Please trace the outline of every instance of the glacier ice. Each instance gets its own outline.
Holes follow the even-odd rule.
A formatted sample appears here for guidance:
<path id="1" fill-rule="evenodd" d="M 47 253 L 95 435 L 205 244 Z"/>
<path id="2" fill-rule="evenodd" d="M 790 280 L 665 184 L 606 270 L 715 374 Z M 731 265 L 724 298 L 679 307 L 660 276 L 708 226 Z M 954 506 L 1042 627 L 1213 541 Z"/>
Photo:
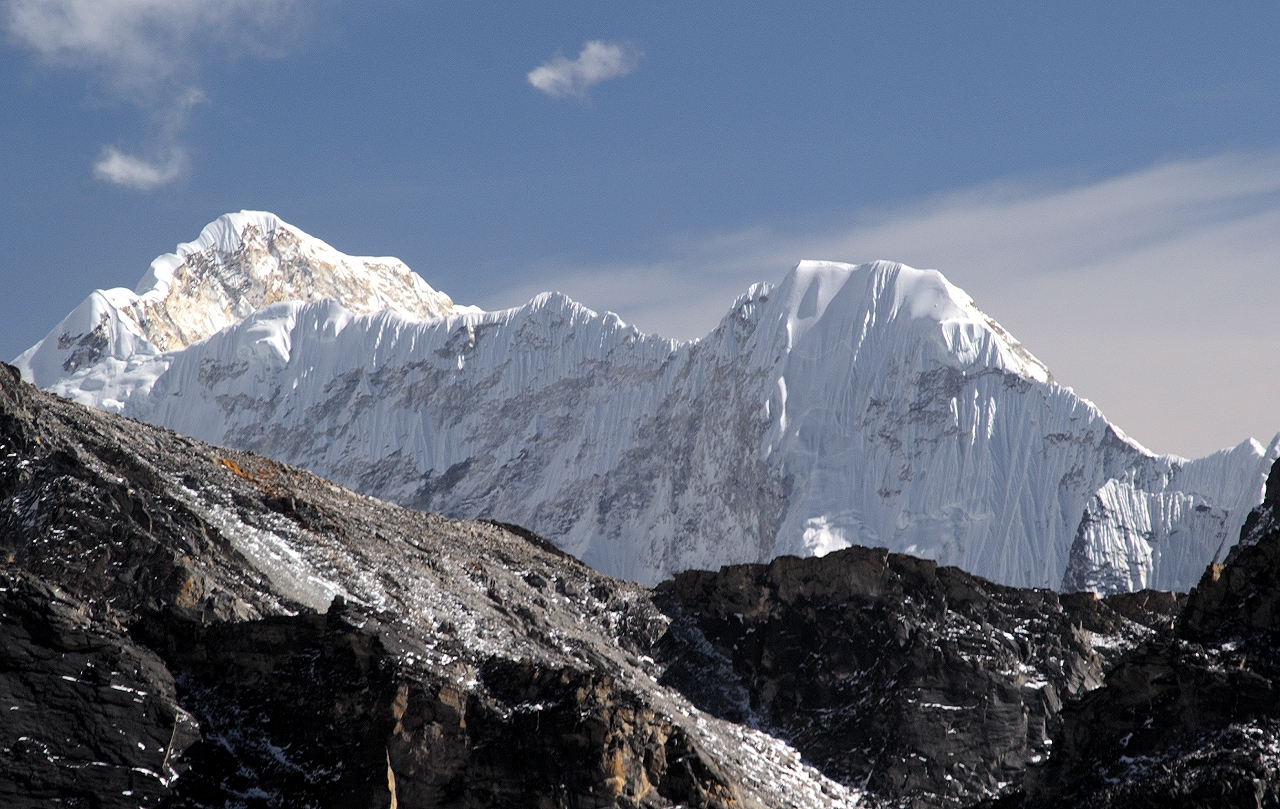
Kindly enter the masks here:
<path id="1" fill-rule="evenodd" d="M 940 273 L 891 263 L 800 262 L 777 286 L 753 285 L 706 338 L 683 343 L 643 334 L 611 314 L 598 314 L 557 293 L 544 293 L 521 307 L 493 313 L 456 305 L 395 259 L 350 258 L 268 214 L 244 212 L 220 218 L 191 243 L 156 261 L 138 289 L 97 291 L 16 362 L 28 380 L 75 400 L 166 426 L 204 440 L 260 452 L 385 499 L 458 517 L 490 517 L 528 526 L 605 573 L 651 584 L 683 569 L 824 553 L 853 544 L 884 547 L 952 564 L 1004 584 L 1112 592 L 1150 587 L 1187 590 L 1231 546 L 1280 449 L 1280 435 L 1266 447 L 1252 440 L 1199 460 L 1153 455 L 1109 423 L 1093 404 L 1054 382 L 1047 368 Z"/>

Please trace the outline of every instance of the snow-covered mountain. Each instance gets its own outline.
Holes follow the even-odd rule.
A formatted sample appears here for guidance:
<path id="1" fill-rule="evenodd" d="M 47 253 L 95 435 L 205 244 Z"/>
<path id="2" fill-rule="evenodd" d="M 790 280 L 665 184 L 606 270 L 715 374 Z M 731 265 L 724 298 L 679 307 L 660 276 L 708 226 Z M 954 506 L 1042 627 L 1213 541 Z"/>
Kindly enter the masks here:
<path id="1" fill-rule="evenodd" d="M 56 339 L 42 341 L 17 358 L 31 381 L 66 394 L 72 389 L 59 384 L 79 372 L 77 385 L 91 391 L 99 383 L 107 387 L 135 361 L 185 347 L 242 320 L 261 307 L 279 301 L 339 300 L 353 314 L 390 310 L 410 319 L 427 319 L 479 309 L 455 306 L 449 297 L 433 289 L 397 258 L 351 258 L 267 213 L 244 211 L 225 215 L 204 229 L 196 241 L 179 245 L 174 252 L 155 259 L 134 292 L 121 288 L 97 290 L 53 329 Z M 94 406 L 118 412 L 124 401 L 107 394 L 96 394 Z"/>
<path id="2" fill-rule="evenodd" d="M 198 438 L 268 454 L 387 500 L 460 517 L 491 517 L 528 526 L 604 572 L 651 584 L 683 569 L 824 552 L 854 544 L 883 547 L 952 564 L 1005 584 L 1114 592 L 1145 587 L 1185 590 L 1234 543 L 1246 514 L 1261 499 L 1266 472 L 1280 452 L 1280 435 L 1265 447 L 1252 440 L 1199 460 L 1153 455 L 1108 422 L 1092 403 L 1055 384 L 1044 365 L 940 274 L 886 262 L 858 265 L 803 261 L 777 286 L 752 286 L 708 337 L 687 344 L 643 334 L 611 314 L 599 315 L 554 292 L 520 307 L 496 313 L 456 306 L 394 259 L 351 259 L 268 214 L 241 212 L 212 222 L 198 240 L 156 260 L 136 291 L 98 291 L 15 362 L 28 380 L 78 401 L 167 426 Z"/>

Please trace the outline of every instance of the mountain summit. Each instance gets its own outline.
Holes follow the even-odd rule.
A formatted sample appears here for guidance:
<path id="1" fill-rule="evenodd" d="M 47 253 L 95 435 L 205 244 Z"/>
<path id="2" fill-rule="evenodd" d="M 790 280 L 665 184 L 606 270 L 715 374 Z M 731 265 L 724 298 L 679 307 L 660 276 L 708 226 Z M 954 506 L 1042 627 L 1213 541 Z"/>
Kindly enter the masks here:
<path id="1" fill-rule="evenodd" d="M 456 517 L 486 517 L 526 525 L 603 572 L 651 584 L 682 570 L 795 555 L 811 556 L 854 545 L 883 547 L 957 566 L 1004 584 L 1108 592 L 1155 588 L 1186 591 L 1234 543 L 1246 514 L 1261 500 L 1266 471 L 1280 452 L 1280 435 L 1266 447 L 1252 440 L 1196 461 L 1152 454 L 1106 420 L 1093 404 L 1055 383 L 1046 367 L 938 272 L 889 263 L 800 262 L 778 286 L 753 285 L 708 337 L 687 344 L 643 334 L 611 314 L 600 315 L 554 292 L 500 313 L 456 306 L 394 259 L 349 258 L 268 214 L 244 212 L 219 218 L 197 240 L 156 261 L 136 291 L 97 292 L 15 362 L 26 378 L 63 396 L 304 467 L 379 498 Z"/>
<path id="2" fill-rule="evenodd" d="M 121 372 L 118 364 L 110 362 L 184 348 L 240 321 L 263 306 L 280 301 L 340 300 L 354 314 L 390 310 L 408 318 L 425 319 L 477 309 L 456 306 L 396 258 L 351 258 L 265 212 L 243 211 L 222 216 L 205 227 L 196 241 L 178 245 L 174 252 L 156 258 L 133 292 L 122 288 L 95 291 L 53 330 L 59 337 L 42 341 L 18 358 L 35 384 L 54 388 L 69 374 L 103 363 L 90 377 L 105 382 Z M 110 399 L 95 403 L 105 409 L 119 409 Z"/>

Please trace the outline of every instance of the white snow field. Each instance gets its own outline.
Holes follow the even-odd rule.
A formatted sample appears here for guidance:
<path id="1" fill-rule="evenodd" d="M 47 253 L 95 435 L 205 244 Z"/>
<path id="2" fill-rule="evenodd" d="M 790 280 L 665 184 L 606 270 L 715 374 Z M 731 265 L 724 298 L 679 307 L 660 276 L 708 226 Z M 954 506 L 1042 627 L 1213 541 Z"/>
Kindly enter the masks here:
<path id="1" fill-rule="evenodd" d="M 157 259 L 136 290 L 98 290 L 15 363 L 29 381 L 73 400 L 302 466 L 370 495 L 459 518 L 488 517 L 527 526 L 604 573 L 652 584 L 680 570 L 766 560 L 781 554 L 819 555 L 853 544 L 882 547 L 955 565 L 1003 584 L 1107 592 L 1142 589 L 1186 590 L 1235 542 L 1247 512 L 1261 500 L 1266 473 L 1280 451 L 1280 434 L 1266 447 L 1252 440 L 1199 460 L 1154 455 L 1109 423 L 1093 404 L 1054 382 L 1047 368 L 938 272 L 889 263 L 800 262 L 777 286 L 757 284 L 739 299 L 711 335 L 684 343 L 643 334 L 611 314 L 598 315 L 557 293 L 543 293 L 522 307 L 492 313 L 455 305 L 394 258 L 350 258 L 267 213 L 243 212 L 218 218 L 195 241 Z"/>

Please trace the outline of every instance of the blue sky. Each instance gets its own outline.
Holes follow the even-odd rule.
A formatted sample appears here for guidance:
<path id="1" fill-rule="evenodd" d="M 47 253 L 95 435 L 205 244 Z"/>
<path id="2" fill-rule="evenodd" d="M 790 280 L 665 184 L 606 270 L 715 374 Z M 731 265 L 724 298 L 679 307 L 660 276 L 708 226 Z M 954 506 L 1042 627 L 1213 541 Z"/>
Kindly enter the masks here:
<path id="1" fill-rule="evenodd" d="M 250 0 L 1 0 L 5 34 L 0 50 L 0 355 L 11 358 L 39 338 L 95 287 L 134 286 L 151 260 L 228 210 L 266 209 L 350 254 L 397 256 L 458 301 L 497 309 L 553 287 L 650 330 L 688 339 L 706 332 L 750 282 L 777 280 L 802 257 L 857 261 L 888 258 L 942 270 L 1071 385 L 1154 450 L 1197 456 L 1253 435 L 1265 441 L 1280 428 L 1280 12 L 1278 4 L 1074 3 L 1055 10 L 1038 3 L 765 4 L 761 3 L 437 3 Z M 528 76 L 544 65 L 554 81 L 537 88 Z"/>

